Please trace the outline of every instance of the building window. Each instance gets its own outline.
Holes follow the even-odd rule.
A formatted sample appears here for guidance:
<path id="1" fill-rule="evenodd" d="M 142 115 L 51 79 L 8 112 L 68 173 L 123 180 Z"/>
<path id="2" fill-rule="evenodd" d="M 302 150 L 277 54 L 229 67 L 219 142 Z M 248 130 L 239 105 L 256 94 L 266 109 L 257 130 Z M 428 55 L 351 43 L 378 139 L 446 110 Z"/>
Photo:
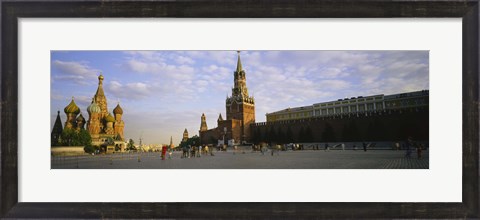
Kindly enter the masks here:
<path id="1" fill-rule="evenodd" d="M 333 114 L 334 113 L 334 109 L 333 108 L 329 108 L 328 110 L 328 114 Z"/>
<path id="2" fill-rule="evenodd" d="M 343 108 L 343 113 L 348 113 L 348 107 L 346 106 L 344 107 Z"/>
<path id="3" fill-rule="evenodd" d="M 316 116 L 320 115 L 320 110 L 315 110 L 315 115 L 318 115 Z"/>
<path id="4" fill-rule="evenodd" d="M 350 106 L 351 112 L 356 112 L 357 110 L 356 106 L 354 105 L 352 106 Z"/>

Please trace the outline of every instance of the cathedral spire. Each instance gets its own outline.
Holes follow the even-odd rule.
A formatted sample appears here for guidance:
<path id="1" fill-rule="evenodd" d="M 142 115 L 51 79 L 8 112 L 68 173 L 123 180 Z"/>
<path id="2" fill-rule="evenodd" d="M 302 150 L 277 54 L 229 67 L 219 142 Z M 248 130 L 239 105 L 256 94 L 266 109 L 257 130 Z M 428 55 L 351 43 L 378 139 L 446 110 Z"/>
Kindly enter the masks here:
<path id="1" fill-rule="evenodd" d="M 100 74 L 98 78 L 99 81 L 98 84 L 97 92 L 96 92 L 95 96 L 104 96 L 103 85 L 103 80 L 104 78 L 102 74 Z"/>
<path id="2" fill-rule="evenodd" d="M 239 72 L 243 70 L 240 57 L 240 51 L 237 51 L 238 54 L 237 67 L 236 71 Z"/>
<path id="3" fill-rule="evenodd" d="M 55 146 L 60 145 L 60 141 L 61 141 L 60 137 L 63 131 L 62 123 L 61 120 L 60 115 L 60 111 L 57 111 L 57 116 L 55 121 L 54 124 L 51 134 L 51 146 Z"/>
<path id="4" fill-rule="evenodd" d="M 106 117 L 109 113 L 108 114 L 107 104 L 107 100 L 105 96 L 103 88 L 103 83 L 104 77 L 100 72 L 100 74 L 98 77 L 99 82 L 98 83 L 98 87 L 96 92 L 94 96 L 95 101 L 99 106 L 101 110 L 101 118 L 102 118 Z"/>

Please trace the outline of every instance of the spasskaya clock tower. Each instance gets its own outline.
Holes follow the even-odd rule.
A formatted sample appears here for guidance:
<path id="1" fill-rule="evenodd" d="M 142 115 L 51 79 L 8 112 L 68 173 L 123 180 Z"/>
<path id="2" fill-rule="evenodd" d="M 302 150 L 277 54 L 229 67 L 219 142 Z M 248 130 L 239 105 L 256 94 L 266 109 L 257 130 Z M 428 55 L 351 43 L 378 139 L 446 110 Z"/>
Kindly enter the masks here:
<path id="1" fill-rule="evenodd" d="M 255 123 L 255 101 L 253 96 L 249 96 L 248 91 L 246 84 L 246 73 L 243 69 L 240 57 L 240 51 L 236 51 L 238 52 L 237 68 L 234 72 L 234 86 L 232 89 L 232 96 L 226 98 L 226 110 L 227 120 L 231 120 L 234 119 L 242 121 L 241 126 L 241 140 L 247 142 L 251 141 L 250 124 Z"/>

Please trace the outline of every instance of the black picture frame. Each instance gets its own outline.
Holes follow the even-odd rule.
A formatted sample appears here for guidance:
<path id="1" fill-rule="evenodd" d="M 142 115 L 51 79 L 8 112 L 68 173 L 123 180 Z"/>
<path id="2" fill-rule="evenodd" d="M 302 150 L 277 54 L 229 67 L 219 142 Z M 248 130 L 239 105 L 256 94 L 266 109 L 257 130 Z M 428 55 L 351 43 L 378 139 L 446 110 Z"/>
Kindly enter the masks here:
<path id="1" fill-rule="evenodd" d="M 208 0 L 202 1 L 58 1 L 43 1 L 1 1 L 1 8 L 1 45 L 1 134 L 0 213 L 3 218 L 184 218 L 233 218 L 237 219 L 264 218 L 328 218 L 465 218 L 476 219 L 480 218 L 479 206 L 479 50 L 479 0 L 413 1 L 387 1 L 369 0 L 361 1 L 297 0 L 271 0 L 257 1 L 245 0 L 223 1 Z M 268 18 L 346 18 L 439 17 L 462 17 L 463 50 L 462 97 L 463 105 L 462 202 L 458 203 L 277 203 L 18 203 L 18 123 L 18 26 L 17 19 L 26 17 L 42 18 L 47 17 L 61 18 L 140 17 L 172 17 L 217 18 L 229 17 Z"/>

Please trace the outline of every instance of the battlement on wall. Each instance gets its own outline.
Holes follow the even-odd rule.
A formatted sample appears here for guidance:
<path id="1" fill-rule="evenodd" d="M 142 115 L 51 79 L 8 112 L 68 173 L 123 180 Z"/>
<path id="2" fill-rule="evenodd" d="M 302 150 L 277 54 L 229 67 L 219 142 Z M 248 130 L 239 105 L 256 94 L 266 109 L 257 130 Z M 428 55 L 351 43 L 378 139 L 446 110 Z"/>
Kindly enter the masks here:
<path id="1" fill-rule="evenodd" d="M 416 108 L 396 110 L 362 112 L 356 113 L 342 114 L 296 120 L 256 123 L 251 125 L 251 133 L 254 142 L 269 142 L 282 143 L 301 142 L 324 141 L 330 142 L 337 141 L 403 141 L 410 136 L 417 140 L 428 140 L 429 136 L 429 110 L 427 106 L 423 108 Z"/>
<path id="2" fill-rule="evenodd" d="M 410 113 L 419 113 L 427 111 L 428 113 L 429 107 L 419 107 L 417 108 L 410 108 L 390 110 L 383 110 L 375 111 L 377 110 L 370 111 L 366 111 L 351 113 L 340 113 L 331 115 L 323 116 L 317 116 L 308 118 L 300 119 L 285 120 L 269 122 L 260 122 L 254 123 L 249 126 L 253 127 L 260 126 L 264 126 L 278 124 L 288 124 L 303 123 L 312 121 L 337 119 L 343 119 L 348 120 L 360 118 L 366 118 L 384 116 L 391 115 L 389 116 L 396 115 L 400 115 Z"/>

